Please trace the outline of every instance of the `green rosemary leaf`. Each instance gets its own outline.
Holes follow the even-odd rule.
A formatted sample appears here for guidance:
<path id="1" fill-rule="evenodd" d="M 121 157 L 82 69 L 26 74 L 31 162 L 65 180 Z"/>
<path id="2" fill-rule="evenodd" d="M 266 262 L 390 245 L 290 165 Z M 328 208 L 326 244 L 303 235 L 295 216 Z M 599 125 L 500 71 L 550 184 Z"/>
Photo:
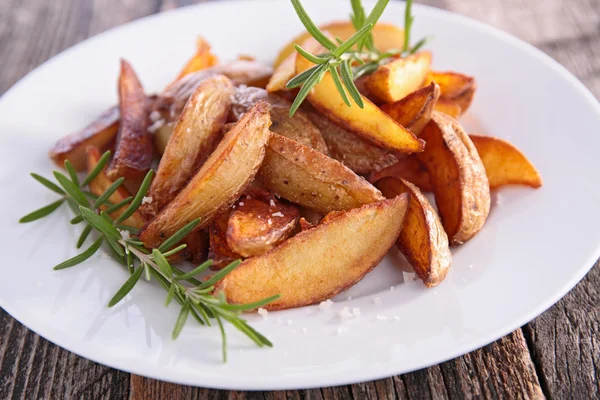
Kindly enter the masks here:
<path id="1" fill-rule="evenodd" d="M 117 247 L 117 250 L 120 246 L 113 241 L 112 244 L 107 240 L 108 246 L 107 246 L 109 250 L 112 257 L 113 258 L 120 264 L 124 266 L 128 266 L 127 265 L 126 257 L 123 256 L 115 250 Z"/>
<path id="2" fill-rule="evenodd" d="M 365 20 L 365 15 L 364 8 L 362 4 L 361 0 L 351 0 L 351 4 L 353 13 L 351 15 L 351 20 L 353 23 L 353 25 L 357 31 L 363 27 Z"/>
<path id="3" fill-rule="evenodd" d="M 133 200 L 129 206 L 124 212 L 116 221 L 116 223 L 122 222 L 131 216 L 138 209 L 142 202 L 143 198 L 147 192 L 152 181 L 153 174 L 153 170 L 149 170 L 144 179 L 138 191 Z"/>
<path id="4" fill-rule="evenodd" d="M 87 250 L 82 253 L 76 256 L 57 265 L 52 269 L 59 270 L 69 268 L 79 264 L 88 259 L 99 249 L 104 239 L 101 235 Z"/>
<path id="5" fill-rule="evenodd" d="M 173 279 L 178 280 L 187 280 L 190 278 L 192 278 L 205 271 L 212 265 L 213 261 L 211 260 L 207 260 L 194 269 L 182 275 L 177 276 Z"/>
<path id="6" fill-rule="evenodd" d="M 133 275 L 134 271 L 134 264 L 133 255 L 131 251 L 127 251 L 126 254 L 126 264 L 130 275 Z"/>
<path id="7" fill-rule="evenodd" d="M 289 81 L 287 82 L 286 87 L 290 89 L 298 87 L 305 83 L 307 79 L 311 76 L 312 73 L 320 67 L 319 65 L 316 65 L 304 71 L 297 75 Z"/>
<path id="8" fill-rule="evenodd" d="M 361 108 L 364 108 L 364 104 L 360 93 L 356 87 L 354 83 L 351 70 L 347 61 L 343 61 L 341 65 L 341 71 L 342 79 L 346 88 L 356 104 Z"/>
<path id="9" fill-rule="evenodd" d="M 166 278 L 171 278 L 173 274 L 173 272 L 169 263 L 163 255 L 158 249 L 153 249 L 152 254 L 154 260 L 161 271 Z"/>
<path id="10" fill-rule="evenodd" d="M 110 248 L 117 254 L 121 257 L 125 257 L 125 252 L 123 248 L 116 240 L 111 237 L 105 236 L 106 240 Z"/>
<path id="11" fill-rule="evenodd" d="M 336 67 L 330 66 L 329 69 L 330 73 L 332 77 L 336 87 L 342 98 L 348 107 L 352 106 L 351 105 L 350 101 L 344 89 L 338 72 Z"/>
<path id="12" fill-rule="evenodd" d="M 133 198 L 133 196 L 131 196 L 127 198 L 118 203 L 111 206 L 106 209 L 105 212 L 108 214 L 110 214 L 120 209 L 129 203 L 130 203 Z"/>
<path id="13" fill-rule="evenodd" d="M 235 260 L 229 264 L 221 270 L 216 273 L 211 277 L 200 285 L 200 288 L 205 288 L 213 285 L 219 281 L 229 273 L 239 266 L 242 261 L 240 260 Z"/>
<path id="14" fill-rule="evenodd" d="M 54 176 L 65 191 L 68 195 L 72 197 L 78 204 L 85 207 L 89 207 L 89 201 L 82 192 L 80 188 L 78 187 L 63 174 L 57 171 L 53 171 Z"/>
<path id="15" fill-rule="evenodd" d="M 343 43 L 332 52 L 333 57 L 339 58 L 345 53 L 353 47 L 357 42 L 370 33 L 373 27 L 373 24 L 368 24 L 355 33 Z"/>
<path id="16" fill-rule="evenodd" d="M 165 307 L 167 307 L 170 303 L 172 300 L 175 293 L 175 289 L 176 287 L 175 283 L 171 283 L 171 284 L 168 290 L 167 296 L 165 302 Z"/>
<path id="17" fill-rule="evenodd" d="M 69 221 L 71 225 L 76 225 L 80 223 L 84 220 L 81 214 L 78 215 L 74 217 Z"/>
<path id="18" fill-rule="evenodd" d="M 19 219 L 19 223 L 26 223 L 38 220 L 42 218 L 47 216 L 57 209 L 64 203 L 65 199 L 60 199 L 50 204 L 32 212 L 26 215 Z"/>
<path id="19" fill-rule="evenodd" d="M 404 33 L 404 37 L 403 52 L 408 54 L 410 47 L 410 37 L 413 19 L 412 14 L 412 0 L 406 0 L 405 7 L 405 12 Z"/>
<path id="20" fill-rule="evenodd" d="M 249 331 L 251 331 L 254 335 L 258 337 L 263 345 L 270 347 L 273 347 L 273 343 L 263 335 L 261 334 L 249 325 L 245 320 L 241 319 L 240 321 L 247 327 Z"/>
<path id="21" fill-rule="evenodd" d="M 98 175 L 104 168 L 110 159 L 111 153 L 110 151 L 106 151 L 100 158 L 98 162 L 94 168 L 84 179 L 81 185 L 81 186 L 85 187 L 86 186 L 98 176 Z"/>
<path id="22" fill-rule="evenodd" d="M 365 75 L 368 75 L 376 71 L 379 66 L 380 65 L 376 62 L 370 62 L 363 65 L 359 66 L 354 69 L 353 78 L 355 80 Z"/>
<path id="23" fill-rule="evenodd" d="M 127 225 L 121 224 L 116 224 L 113 226 L 119 230 L 129 231 L 130 232 L 136 234 L 139 232 L 139 229 Z"/>
<path id="24" fill-rule="evenodd" d="M 247 311 L 256 309 L 268 304 L 276 300 L 282 296 L 279 295 L 275 295 L 253 303 L 243 304 L 227 304 L 222 307 L 226 309 L 234 311 Z"/>
<path id="25" fill-rule="evenodd" d="M 31 177 L 47 188 L 60 195 L 65 195 L 66 193 L 58 186 L 54 183 L 47 179 L 35 173 L 30 173 Z"/>
<path id="26" fill-rule="evenodd" d="M 308 60 L 315 64 L 324 64 L 328 62 L 328 59 L 319 57 L 312 54 L 304 49 L 300 46 L 296 44 L 294 46 L 298 53 Z"/>
<path id="27" fill-rule="evenodd" d="M 97 230 L 109 237 L 115 240 L 121 239 L 121 235 L 117 229 L 110 223 L 102 217 L 98 215 L 90 209 L 85 207 L 79 207 L 80 210 L 84 219 Z"/>
<path id="28" fill-rule="evenodd" d="M 194 278 L 189 277 L 185 279 L 183 279 L 195 286 L 197 286 L 201 284 L 202 283 Z M 185 274 L 186 273 L 175 266 L 173 264 L 172 267 L 174 274 L 180 276 Z"/>
<path id="29" fill-rule="evenodd" d="M 310 76 L 306 81 L 296 96 L 292 105 L 290 109 L 289 116 L 292 117 L 306 97 L 312 89 L 322 78 L 324 74 L 328 69 L 326 65 L 320 65 Z"/>
<path id="30" fill-rule="evenodd" d="M 94 203 L 92 208 L 95 209 L 99 208 L 105 201 L 109 199 L 112 195 L 123 183 L 125 179 L 122 177 L 118 179 L 114 182 L 114 183 L 110 185 L 108 189 L 100 196 L 98 198 Z"/>
<path id="31" fill-rule="evenodd" d="M 139 266 L 135 271 L 127 280 L 123 285 L 112 298 L 108 303 L 108 307 L 112 307 L 121 301 L 133 288 L 142 276 L 143 271 L 143 267 Z"/>
<path id="32" fill-rule="evenodd" d="M 69 160 L 65 160 L 64 162 L 64 166 L 67 171 L 68 172 L 72 182 L 77 186 L 80 187 L 79 180 L 77 173 L 75 169 Z"/>
<path id="33" fill-rule="evenodd" d="M 299 0 L 291 0 L 293 6 L 302 23 L 310 34 L 320 43 L 329 50 L 333 51 L 336 47 L 335 43 L 332 42 L 315 24 L 310 18 L 304 9 Z"/>
<path id="34" fill-rule="evenodd" d="M 82 247 L 92 230 L 92 228 L 90 225 L 86 225 L 82 232 L 81 233 L 76 245 L 77 250 L 78 249 Z"/>
<path id="35" fill-rule="evenodd" d="M 172 339 L 174 340 L 178 337 L 182 330 L 188 317 L 190 309 L 190 302 L 187 298 L 184 302 L 179 315 L 176 322 L 172 335 Z"/>
<path id="36" fill-rule="evenodd" d="M 194 219 L 179 230 L 162 243 L 157 249 L 162 252 L 165 251 L 170 250 L 170 248 L 176 245 L 190 233 L 191 233 L 200 222 L 200 219 Z"/>
<path id="37" fill-rule="evenodd" d="M 126 239 L 125 242 L 129 245 L 139 246 L 143 246 L 144 244 L 143 242 L 138 240 L 132 239 Z"/>
<path id="38" fill-rule="evenodd" d="M 241 319 L 236 316 L 234 317 L 223 317 L 235 327 L 251 339 L 256 345 L 260 347 L 264 346 L 264 344 L 260 337 L 256 335 L 254 329 L 249 329 L 249 325 L 248 325 Z"/>
<path id="39" fill-rule="evenodd" d="M 113 225 L 114 221 L 112 219 L 106 212 L 102 211 L 99 215 L 107 222 L 112 225 Z"/>
<path id="40" fill-rule="evenodd" d="M 186 244 L 182 244 L 178 246 L 167 252 L 163 253 L 164 258 L 165 257 L 169 257 L 177 253 L 182 250 L 184 250 L 187 246 Z M 141 243 L 143 246 L 143 242 L 138 242 Z"/>
<path id="41" fill-rule="evenodd" d="M 409 53 L 412 54 L 416 53 L 419 50 L 426 44 L 433 39 L 431 36 L 428 36 L 423 38 L 419 41 L 410 49 Z"/>
<path id="42" fill-rule="evenodd" d="M 212 312 L 210 308 L 203 304 L 200 304 L 197 308 L 205 319 L 207 325 L 210 327 L 212 326 L 210 319 L 215 317 L 215 313 Z"/>
<path id="43" fill-rule="evenodd" d="M 369 15 L 366 19 L 364 24 L 370 24 L 375 25 L 381 16 L 383 12 L 387 6 L 389 2 L 389 0 L 378 0 L 376 4 Z M 410 1 L 407 1 L 407 5 L 408 3 Z"/>
<path id="44" fill-rule="evenodd" d="M 197 310 L 196 305 L 193 305 L 193 306 L 190 310 L 191 315 L 202 325 L 205 325 L 206 323 L 198 313 Z M 206 321 L 208 322 L 208 318 Z"/>
<path id="45" fill-rule="evenodd" d="M 222 339 L 222 354 L 223 362 L 226 363 L 227 361 L 227 341 L 225 331 L 221 320 L 218 314 L 214 314 L 217 321 L 221 335 Z"/>
<path id="46" fill-rule="evenodd" d="M 70 197 L 66 197 L 66 201 L 69 207 L 75 215 L 81 215 L 81 213 L 79 209 L 79 205 L 71 198 Z"/>

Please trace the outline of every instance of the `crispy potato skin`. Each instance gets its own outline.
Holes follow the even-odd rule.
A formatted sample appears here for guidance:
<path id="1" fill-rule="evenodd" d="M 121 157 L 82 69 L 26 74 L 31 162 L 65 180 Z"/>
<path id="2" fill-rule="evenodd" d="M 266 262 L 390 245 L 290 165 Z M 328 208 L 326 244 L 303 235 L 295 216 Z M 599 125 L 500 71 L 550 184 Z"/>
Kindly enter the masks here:
<path id="1" fill-rule="evenodd" d="M 425 143 L 396 122 L 363 95 L 364 109 L 359 108 L 354 102 L 349 108 L 344 102 L 337 90 L 331 74 L 327 73 L 319 84 L 315 85 L 307 97 L 312 106 L 324 116 L 338 125 L 359 135 L 364 139 L 376 145 L 387 149 L 404 153 L 409 153 L 422 151 Z M 296 57 L 296 72 L 300 73 L 315 65 L 303 57 Z M 302 46 L 309 51 L 317 53 L 321 51 L 320 46 L 314 39 L 310 39 Z"/>
<path id="2" fill-rule="evenodd" d="M 156 176 L 153 181 L 150 190 L 150 196 L 154 199 L 151 205 L 154 211 L 159 211 L 175 197 L 188 181 L 206 160 L 221 138 L 221 131 L 225 123 L 232 103 L 231 98 L 235 90 L 231 81 L 223 75 L 218 75 L 205 80 L 198 86 L 186 105 L 174 128 L 160 162 Z"/>
<path id="3" fill-rule="evenodd" d="M 395 25 L 382 22 L 378 22 L 372 29 L 375 47 L 383 52 L 391 49 L 401 49 L 404 42 L 404 31 Z M 334 37 L 340 37 L 343 41 L 347 39 L 357 31 L 350 21 L 334 21 L 329 23 L 321 25 L 320 28 L 323 31 L 327 31 Z M 286 58 L 291 54 L 296 54 L 294 44 L 301 44 L 312 36 L 307 32 L 303 32 L 282 48 L 275 61 L 274 66 L 276 68 L 281 65 Z"/>
<path id="4" fill-rule="evenodd" d="M 416 186 L 407 181 L 391 177 L 387 177 L 378 181 L 376 185 L 387 198 L 394 198 L 403 193 L 410 193 L 410 201 L 402 229 L 396 243 L 399 248 L 411 265 L 417 275 L 428 288 L 438 285 L 446 276 L 452 261 L 452 256 L 449 248 L 448 237 L 435 210 L 426 198 Z"/>
<path id="5" fill-rule="evenodd" d="M 191 221 L 197 218 L 202 219 L 197 229 L 205 228 L 214 216 L 229 208 L 253 179 L 265 156 L 265 148 L 270 135 L 269 129 L 270 121 L 268 104 L 259 101 L 238 123 L 235 127 L 228 132 L 208 159 L 187 185 L 157 216 L 139 235 L 147 248 L 155 248 L 167 238 Z"/>
<path id="6" fill-rule="evenodd" d="M 369 203 L 378 201 L 383 198 L 380 192 L 365 180 L 337 161 L 326 156 L 310 148 L 279 135 L 273 134 L 268 144 L 264 161 L 259 172 L 259 177 L 262 183 L 271 191 L 292 202 L 322 213 L 339 210 L 348 210 Z"/>
<path id="7" fill-rule="evenodd" d="M 442 112 L 454 118 L 458 118 L 462 113 L 461 108 L 456 101 L 451 99 L 445 98 L 439 98 L 434 107 L 436 111 Z"/>
<path id="8" fill-rule="evenodd" d="M 66 136 L 60 139 L 49 152 L 49 156 L 57 166 L 63 167 L 65 160 L 69 160 L 78 172 L 86 170 L 86 148 L 90 146 L 98 147 L 100 150 L 113 141 L 118 134 L 120 115 L 118 106 L 114 106 L 102 113 L 97 119 L 81 130 Z"/>
<path id="9" fill-rule="evenodd" d="M 415 135 L 419 135 L 425 126 L 430 120 L 434 107 L 440 96 L 440 89 L 438 85 L 433 82 L 431 84 L 422 88 L 416 90 L 400 100 L 394 103 L 381 105 L 381 109 L 392 118 L 401 125 L 412 131 Z"/>
<path id="10" fill-rule="evenodd" d="M 440 99 L 444 99 L 451 100 L 459 106 L 461 114 L 464 114 L 470 106 L 477 88 L 477 85 L 474 77 L 450 71 L 446 72 L 441 72 L 431 71 L 424 83 L 436 82 L 440 86 L 441 92 Z"/>
<path id="11" fill-rule="evenodd" d="M 99 173 L 95 179 L 90 182 L 89 187 L 90 191 L 96 195 L 99 196 L 105 193 L 110 186 L 115 182 L 107 176 L 105 169 Z M 102 154 L 97 147 L 90 146 L 86 149 L 87 159 L 87 169 L 89 173 L 95 168 Z M 147 221 L 139 211 L 136 211 L 133 215 L 126 219 L 123 223 L 124 224 L 138 229 L 145 225 Z M 121 185 L 109 198 L 108 200 L 114 204 L 116 204 L 130 197 L 130 193 Z M 110 214 L 111 218 L 116 219 L 126 210 L 127 206 L 124 207 Z M 99 209 L 103 210 L 108 207 L 102 205 Z"/>
<path id="12" fill-rule="evenodd" d="M 227 243 L 232 250 L 246 258 L 263 254 L 291 236 L 297 224 L 299 217 L 299 212 L 297 207 L 274 200 L 270 203 L 254 198 L 247 199 L 242 198 L 229 217 L 227 231 Z"/>
<path id="13" fill-rule="evenodd" d="M 192 58 L 187 62 L 178 75 L 176 81 L 191 73 L 195 72 L 217 65 L 219 61 L 217 56 L 211 52 L 211 46 L 202 36 L 198 36 L 196 43 L 196 52 Z"/>
<path id="14" fill-rule="evenodd" d="M 421 87 L 426 79 L 428 75 L 431 65 L 432 57 L 430 52 L 424 51 L 405 57 L 394 60 L 386 64 L 379 66 L 375 72 L 365 78 L 364 84 L 370 94 L 382 102 L 391 103 L 398 101 Z"/>
<path id="15" fill-rule="evenodd" d="M 244 304 L 254 302 L 276 294 L 282 295 L 279 299 L 264 307 L 270 310 L 277 310 L 303 306 L 316 303 L 332 297 L 358 282 L 379 263 L 398 237 L 408 204 L 408 195 L 403 195 L 393 199 L 373 203 L 348 211 L 317 226 L 299 233 L 264 255 L 248 259 L 216 285 L 216 292 L 223 291 L 231 304 Z"/>
<path id="16" fill-rule="evenodd" d="M 150 169 L 152 160 L 152 138 L 148 131 L 148 103 L 144 90 L 131 65 L 127 61 L 122 60 L 119 81 L 119 107 L 121 118 L 114 157 L 108 167 L 107 174 L 112 180 L 121 177 L 134 181 L 141 180 Z"/>
<path id="17" fill-rule="evenodd" d="M 476 135 L 469 135 L 484 165 L 491 189 L 510 184 L 517 184 L 529 186 L 533 188 L 538 188 L 542 186 L 542 179 L 539 173 L 535 167 L 520 150 L 510 143 L 501 139 L 492 137 Z"/>
<path id="18" fill-rule="evenodd" d="M 462 244 L 471 238 L 481 229 L 487 218 L 490 207 L 490 193 L 488 181 L 483 164 L 474 145 L 457 121 L 443 113 L 435 112 L 431 120 L 422 133 L 422 138 L 428 143 L 425 152 L 415 155 L 427 168 L 441 219 L 451 244 Z"/>
<path id="19" fill-rule="evenodd" d="M 257 102 L 261 100 L 266 102 L 271 105 L 270 112 L 272 124 L 270 130 L 275 133 L 289 138 L 314 149 L 324 154 L 328 154 L 328 148 L 319 130 L 308 118 L 303 112 L 299 110 L 290 119 L 289 114 L 291 103 L 281 97 L 269 93 L 263 89 L 251 87 L 238 87 L 235 92 L 233 103 L 231 110 L 230 120 L 236 121 L 253 106 Z"/>
<path id="20" fill-rule="evenodd" d="M 242 256 L 234 252 L 229 246 L 227 242 L 227 231 L 229 218 L 231 214 L 231 210 L 226 210 L 225 212 L 213 219 L 208 228 L 209 234 L 209 244 L 210 248 L 208 258 L 214 261 L 210 268 L 213 270 L 219 270 L 223 268 L 233 261 L 244 258 Z"/>
<path id="21" fill-rule="evenodd" d="M 314 125 L 318 127 L 327 145 L 331 156 L 358 174 L 366 174 L 392 165 L 398 161 L 398 157 L 394 153 L 376 146 L 364 140 L 357 135 L 335 124 L 325 117 L 321 115 L 308 104 L 303 104 L 302 109 Z"/>
<path id="22" fill-rule="evenodd" d="M 421 191 L 428 192 L 433 191 L 427 169 L 415 156 L 405 156 L 399 158 L 397 163 L 381 170 L 371 173 L 368 179 L 372 184 L 385 177 L 401 178 L 410 182 L 418 187 Z"/>

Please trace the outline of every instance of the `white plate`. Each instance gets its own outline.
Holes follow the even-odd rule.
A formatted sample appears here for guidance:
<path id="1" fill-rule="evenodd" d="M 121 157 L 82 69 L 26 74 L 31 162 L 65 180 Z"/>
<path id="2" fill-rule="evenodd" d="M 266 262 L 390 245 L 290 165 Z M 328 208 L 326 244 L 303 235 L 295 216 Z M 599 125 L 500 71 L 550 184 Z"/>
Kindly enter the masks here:
<path id="1" fill-rule="evenodd" d="M 302 28 L 289 2 L 251 1 L 210 3 L 149 17 L 99 35 L 57 56 L 27 76 L 0 99 L 0 219 L 4 223 L 0 237 L 3 271 L 0 281 L 0 306 L 43 337 L 86 358 L 136 374 L 185 384 L 228 389 L 273 389 L 318 387 L 370 380 L 422 368 L 472 351 L 518 328 L 552 305 L 581 279 L 599 256 L 600 193 L 597 152 L 600 147 L 600 107 L 592 95 L 561 66 L 531 46 L 501 32 L 460 16 L 424 6 L 415 6 L 415 37 L 433 34 L 434 68 L 462 71 L 477 76 L 479 88 L 474 105 L 463 122 L 471 130 L 511 140 L 537 165 L 545 181 L 541 190 L 516 187 L 499 190 L 485 229 L 466 245 L 454 249 L 454 263 L 446 281 L 432 290 L 416 282 L 402 283 L 402 275 L 394 264 L 405 262 L 392 255 L 358 285 L 339 297 L 330 311 L 322 312 L 316 306 L 270 314 L 266 320 L 253 314 L 247 318 L 276 344 L 273 349 L 257 349 L 244 337 L 229 327 L 230 361 L 221 364 L 218 330 L 187 324 L 177 342 L 169 338 L 179 307 L 163 308 L 164 292 L 157 286 L 141 282 L 123 302 L 109 311 L 107 302 L 128 275 L 113 262 L 96 257 L 82 266 L 57 273 L 51 267 L 76 253 L 74 245 L 79 229 L 68 225 L 66 209 L 37 224 L 19 225 L 16 219 L 56 197 L 27 177 L 28 170 L 49 176 L 52 167 L 45 153 L 58 137 L 80 128 L 115 101 L 119 57 L 126 57 L 134 65 L 149 91 L 158 90 L 168 83 L 193 50 L 195 36 L 200 33 L 210 41 L 223 60 L 233 58 L 239 53 L 253 54 L 269 62 L 280 47 Z M 349 2 L 305 0 L 309 13 L 321 22 L 349 15 Z M 403 4 L 391 3 L 382 19 L 402 24 Z M 341 322 L 336 313 L 344 306 L 360 307 L 362 317 Z"/>

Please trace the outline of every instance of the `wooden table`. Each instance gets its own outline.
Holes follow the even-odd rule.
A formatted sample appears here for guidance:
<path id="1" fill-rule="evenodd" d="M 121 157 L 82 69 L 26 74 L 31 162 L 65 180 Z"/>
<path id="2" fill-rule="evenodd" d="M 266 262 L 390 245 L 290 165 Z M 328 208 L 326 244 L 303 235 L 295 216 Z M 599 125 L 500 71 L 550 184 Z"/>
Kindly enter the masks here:
<path id="1" fill-rule="evenodd" d="M 377 381 L 341 387 L 281 392 L 229 392 L 188 387 L 165 383 L 111 369 L 79 357 L 50 343 L 29 330 L 0 309 L 0 398 L 121 398 L 146 399 L 173 398 L 337 399 L 438 398 L 600 398 L 600 267 L 596 264 L 587 277 L 561 301 L 532 322 L 492 344 L 457 359 L 416 372 Z M 191 0 L 0 0 L 0 95 L 22 77 L 52 56 L 82 40 L 110 28 L 147 15 L 195 2 Z M 470 16 L 505 30 L 535 45 L 563 64 L 589 87 L 596 96 L 600 96 L 600 0 L 429 0 L 422 2 Z M 569 140 L 569 132 L 565 132 L 565 140 Z"/>

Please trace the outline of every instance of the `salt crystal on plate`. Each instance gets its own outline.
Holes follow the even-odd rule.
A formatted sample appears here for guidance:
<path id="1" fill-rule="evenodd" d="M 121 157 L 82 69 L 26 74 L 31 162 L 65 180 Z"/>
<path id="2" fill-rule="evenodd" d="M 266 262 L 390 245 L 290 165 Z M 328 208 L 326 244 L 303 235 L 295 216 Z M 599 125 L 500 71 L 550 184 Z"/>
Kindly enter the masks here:
<path id="1" fill-rule="evenodd" d="M 360 308 L 356 307 L 355 306 L 352 310 L 352 314 L 356 317 L 359 317 L 361 315 Z"/>
<path id="2" fill-rule="evenodd" d="M 142 204 L 151 204 L 153 200 L 153 198 L 149 196 L 144 196 L 142 199 L 141 205 Z"/>
<path id="3" fill-rule="evenodd" d="M 334 303 L 332 300 L 328 299 L 328 300 L 321 302 L 319 305 L 320 310 L 324 311 L 330 308 Z"/>
<path id="4" fill-rule="evenodd" d="M 352 318 L 353 314 L 350 311 L 348 307 L 343 307 L 339 312 L 338 314 L 340 318 L 340 319 L 345 320 Z"/>
<path id="5" fill-rule="evenodd" d="M 257 311 L 258 314 L 265 318 L 268 316 L 268 310 L 267 310 L 263 308 L 259 308 Z"/>
<path id="6" fill-rule="evenodd" d="M 380 298 L 381 297 L 375 297 L 373 301 L 375 305 L 381 305 L 382 303 L 382 302 Z"/>

